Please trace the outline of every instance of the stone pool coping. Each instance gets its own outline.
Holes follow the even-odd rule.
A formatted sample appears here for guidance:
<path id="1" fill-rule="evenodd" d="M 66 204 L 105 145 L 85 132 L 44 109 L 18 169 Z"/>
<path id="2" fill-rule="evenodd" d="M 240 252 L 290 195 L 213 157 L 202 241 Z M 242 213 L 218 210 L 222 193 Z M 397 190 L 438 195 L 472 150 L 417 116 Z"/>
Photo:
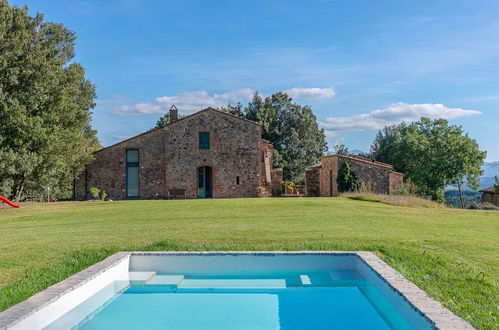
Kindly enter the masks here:
<path id="1" fill-rule="evenodd" d="M 189 251 L 145 252 L 135 251 L 137 252 L 119 252 L 59 282 L 0 313 L 0 330 L 8 329 L 29 316 L 52 303 L 62 296 L 72 291 L 133 255 L 142 256 L 197 256 L 250 255 L 262 256 L 283 255 L 323 255 L 356 256 L 369 267 L 385 282 L 400 295 L 414 308 L 438 329 L 474 329 L 470 324 L 454 314 L 437 301 L 429 297 L 424 291 L 408 280 L 371 252 L 363 251 L 211 251 L 193 252 Z"/>

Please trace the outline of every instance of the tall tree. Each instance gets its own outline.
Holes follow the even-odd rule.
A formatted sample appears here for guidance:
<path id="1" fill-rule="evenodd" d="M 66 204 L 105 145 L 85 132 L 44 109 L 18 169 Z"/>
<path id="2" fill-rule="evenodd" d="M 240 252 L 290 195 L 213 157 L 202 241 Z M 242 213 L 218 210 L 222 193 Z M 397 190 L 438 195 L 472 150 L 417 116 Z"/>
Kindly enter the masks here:
<path id="1" fill-rule="evenodd" d="M 333 147 L 335 154 L 341 155 L 345 155 L 346 156 L 350 154 L 348 147 L 343 144 L 335 144 Z"/>
<path id="2" fill-rule="evenodd" d="M 95 131 L 90 126 L 91 110 L 94 106 L 95 90 L 94 85 L 86 79 L 84 69 L 80 64 L 72 62 L 74 55 L 75 33 L 60 24 L 45 22 L 39 12 L 34 18 L 28 14 L 28 8 L 11 7 L 7 0 L 1 0 L 0 5 L 0 192 L 14 199 L 18 199 L 27 191 L 39 191 L 49 185 L 64 185 L 72 181 L 91 159 L 92 148 L 96 143 Z"/>
<path id="3" fill-rule="evenodd" d="M 296 103 L 285 92 L 277 92 L 263 99 L 257 92 L 245 108 L 240 105 L 223 107 L 222 110 L 260 123 L 262 127 L 262 138 L 269 141 L 274 146 L 273 163 L 274 167 L 279 167 L 283 168 L 284 179 L 298 183 L 302 183 L 304 179 L 304 171 L 306 167 L 317 164 L 327 148 L 324 131 L 319 128 L 317 120 L 310 106 L 302 106 Z"/>
<path id="4" fill-rule="evenodd" d="M 371 147 L 371 157 L 379 161 L 386 162 L 392 164 L 396 170 L 405 173 L 407 178 L 418 187 L 421 193 L 435 200 L 442 201 L 445 188 L 448 184 L 457 184 L 461 186 L 465 180 L 470 188 L 474 189 L 478 188 L 478 179 L 482 172 L 481 167 L 486 156 L 486 152 L 480 151 L 478 143 L 464 132 L 460 126 L 449 125 L 447 120 L 441 119 L 432 120 L 424 117 L 418 121 L 410 124 L 403 123 L 398 125 L 386 127 L 378 133 Z"/>

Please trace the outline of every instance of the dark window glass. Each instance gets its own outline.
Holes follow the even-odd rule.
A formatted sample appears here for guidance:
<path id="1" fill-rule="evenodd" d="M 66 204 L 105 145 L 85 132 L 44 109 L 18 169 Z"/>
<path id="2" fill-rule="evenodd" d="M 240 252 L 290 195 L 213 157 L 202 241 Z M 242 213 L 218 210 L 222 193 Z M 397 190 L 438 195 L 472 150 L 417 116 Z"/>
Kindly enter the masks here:
<path id="1" fill-rule="evenodd" d="M 139 197 L 139 151 L 135 149 L 133 150 L 127 150 L 126 153 L 126 198 L 135 198 Z"/>
<path id="2" fill-rule="evenodd" d="M 136 150 L 127 150 L 126 155 L 126 160 L 127 164 L 132 163 L 138 163 L 139 161 L 139 151 L 135 149 Z"/>
<path id="3" fill-rule="evenodd" d="M 210 133 L 208 132 L 200 132 L 199 135 L 199 148 L 202 149 L 210 149 Z"/>
<path id="4" fill-rule="evenodd" d="M 238 175 L 236 178 L 236 184 L 239 185 L 240 183 L 240 178 Z"/>

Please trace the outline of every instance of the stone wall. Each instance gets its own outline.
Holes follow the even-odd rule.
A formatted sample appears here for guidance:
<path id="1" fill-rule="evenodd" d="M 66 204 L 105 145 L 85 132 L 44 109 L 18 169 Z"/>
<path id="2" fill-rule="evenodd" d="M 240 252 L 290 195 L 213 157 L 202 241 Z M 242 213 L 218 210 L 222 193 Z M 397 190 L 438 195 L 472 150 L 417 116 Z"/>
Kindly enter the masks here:
<path id="1" fill-rule="evenodd" d="M 399 190 L 400 190 L 404 187 L 404 183 L 403 180 L 404 176 L 402 173 L 396 172 L 390 172 L 390 188 L 389 192 L 390 194 Z"/>
<path id="2" fill-rule="evenodd" d="M 77 181 L 76 188 L 76 199 L 82 200 L 90 197 L 88 190 L 93 187 L 106 191 L 110 199 L 126 199 L 126 150 L 131 149 L 139 149 L 139 194 L 141 198 L 149 199 L 166 197 L 165 182 L 165 173 L 161 170 L 165 159 L 164 154 L 163 132 L 161 128 L 140 135 L 107 148 L 102 149 L 94 153 L 94 161 L 87 166 L 86 170 L 82 173 Z"/>
<path id="3" fill-rule="evenodd" d="M 260 142 L 260 182 L 260 186 L 267 188 L 267 190 L 270 190 L 271 180 L 271 174 L 273 158 L 272 159 L 273 147 L 268 141 L 262 139 Z"/>
<path id="4" fill-rule="evenodd" d="M 367 191 L 379 194 L 390 194 L 390 172 L 394 169 L 390 166 L 384 166 L 368 161 L 370 160 L 365 161 L 354 158 L 339 157 L 339 169 L 346 160 L 349 163 L 351 170 L 361 182 L 363 186 Z"/>
<path id="5" fill-rule="evenodd" d="M 212 167 L 213 185 L 213 198 L 252 197 L 257 197 L 257 188 L 260 183 L 260 152 L 261 129 L 258 124 L 215 110 L 202 111 L 190 117 L 186 117 L 165 127 L 165 144 L 167 189 L 185 189 L 188 198 L 197 198 L 196 171 L 198 167 L 207 166 Z M 199 149 L 198 132 L 210 132 L 210 149 Z M 239 176 L 239 185 L 235 180 Z"/>
<path id="6" fill-rule="evenodd" d="M 351 170 L 358 178 L 361 181 L 364 188 L 374 193 L 384 194 L 388 194 L 403 187 L 403 174 L 394 171 L 391 165 L 373 161 L 362 157 L 354 156 L 348 156 L 332 155 L 330 156 L 323 156 L 321 160 L 321 165 L 309 168 L 305 173 L 305 178 L 307 189 L 307 195 L 330 196 L 330 197 L 339 195 L 337 184 L 338 173 L 340 168 L 345 162 L 349 163 Z"/>
<path id="7" fill-rule="evenodd" d="M 271 189 L 270 191 L 272 196 L 280 196 L 282 195 L 283 183 L 283 170 L 280 168 L 276 169 L 272 169 L 271 172 Z"/>
<path id="8" fill-rule="evenodd" d="M 319 195 L 327 197 L 338 196 L 339 194 L 336 182 L 337 182 L 338 173 L 339 167 L 338 161 L 338 157 L 330 156 L 323 156 L 321 160 L 320 174 Z"/>
<path id="9" fill-rule="evenodd" d="M 316 197 L 320 196 L 320 169 L 318 168 L 310 168 L 305 170 L 305 184 L 306 190 L 305 192 L 307 197 Z"/>
<path id="10" fill-rule="evenodd" d="M 77 181 L 75 187 L 77 200 L 88 198 L 88 191 L 92 186 L 106 191 L 111 199 L 126 199 L 126 149 L 139 149 L 139 199 L 167 198 L 169 190 L 184 189 L 188 198 L 197 198 L 197 167 L 208 166 L 212 168 L 213 198 L 257 197 L 257 187 L 263 183 L 270 185 L 272 165 L 272 146 L 267 142 L 261 142 L 261 127 L 256 123 L 209 108 L 190 116 L 185 117 L 162 128 L 150 131 L 94 153 L 95 159 Z M 199 149 L 199 132 L 210 132 L 210 149 Z"/>
<path id="11" fill-rule="evenodd" d="M 499 207 L 499 195 L 487 193 L 482 193 L 482 203 L 490 203 L 494 205 Z"/>

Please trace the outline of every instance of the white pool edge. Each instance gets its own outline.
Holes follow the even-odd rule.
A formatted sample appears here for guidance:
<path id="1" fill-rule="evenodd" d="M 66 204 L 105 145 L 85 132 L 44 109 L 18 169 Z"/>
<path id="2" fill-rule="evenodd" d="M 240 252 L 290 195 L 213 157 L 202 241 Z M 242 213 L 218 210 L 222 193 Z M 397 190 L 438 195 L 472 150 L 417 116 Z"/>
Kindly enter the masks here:
<path id="1" fill-rule="evenodd" d="M 437 301 L 429 297 L 425 292 L 408 280 L 371 252 L 363 251 L 211 251 L 193 252 L 189 251 L 145 252 L 137 251 L 133 252 L 119 252 L 36 294 L 24 301 L 0 313 L 0 330 L 8 329 L 25 328 L 29 325 L 46 326 L 43 319 L 52 320 L 73 308 L 79 303 L 109 284 L 113 279 L 127 277 L 130 256 L 202 256 L 249 255 L 261 256 L 284 255 L 325 255 L 356 256 L 370 268 L 405 300 L 438 329 L 474 329 L 470 324 L 454 314 Z"/>

